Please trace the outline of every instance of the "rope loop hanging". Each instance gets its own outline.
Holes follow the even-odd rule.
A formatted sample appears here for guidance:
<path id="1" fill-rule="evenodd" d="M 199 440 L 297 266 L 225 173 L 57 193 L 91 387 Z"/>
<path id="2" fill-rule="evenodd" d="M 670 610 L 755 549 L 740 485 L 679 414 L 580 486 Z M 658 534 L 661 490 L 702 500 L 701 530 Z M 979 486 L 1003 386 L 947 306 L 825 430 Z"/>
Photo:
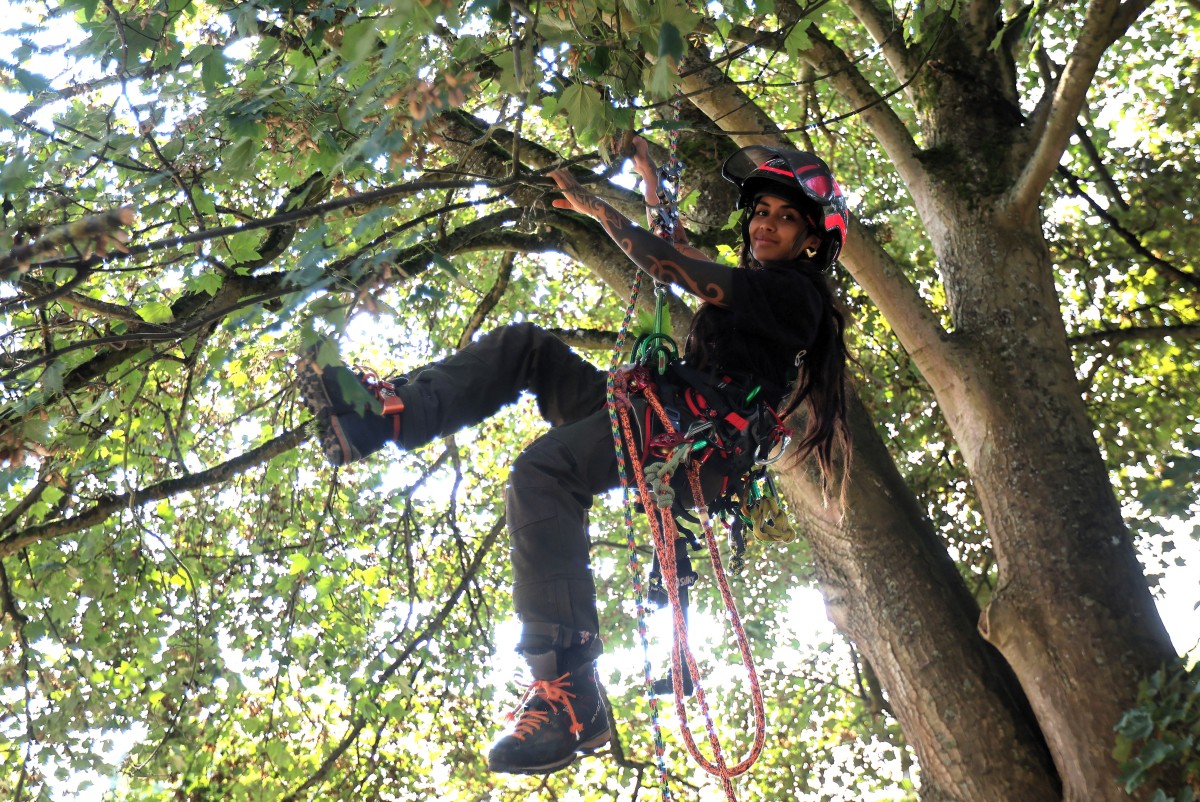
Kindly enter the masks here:
<path id="1" fill-rule="evenodd" d="M 665 763 L 665 746 L 658 710 L 658 698 L 653 691 L 655 681 L 649 653 L 648 627 L 646 621 L 646 607 L 647 591 L 642 582 L 633 517 L 634 506 L 627 468 L 620 415 L 623 408 L 616 396 L 618 371 L 622 363 L 625 346 L 641 287 L 643 274 L 639 271 L 630 296 L 614 350 L 606 384 L 606 400 L 623 500 L 624 524 L 629 555 L 628 564 L 635 593 L 638 633 L 643 652 L 643 678 L 652 727 L 655 761 L 659 774 L 663 802 L 672 802 L 668 773 Z"/>
<path id="2" fill-rule="evenodd" d="M 675 558 L 675 544 L 680 535 L 670 508 L 663 509 L 660 497 L 651 488 L 652 483 L 659 486 L 670 483 L 670 466 L 685 470 L 693 500 L 703 499 L 699 473 L 699 464 L 689 459 L 692 444 L 685 442 L 674 450 L 666 462 L 644 465 L 636 458 L 630 460 L 639 495 L 646 512 L 674 623 L 671 674 L 676 709 L 682 736 L 690 754 L 701 768 L 720 779 L 728 801 L 736 800 L 731 779 L 746 772 L 757 761 L 765 742 L 765 715 L 762 693 L 749 644 L 720 556 L 720 549 L 707 508 L 700 502 L 697 510 L 717 585 L 748 677 L 755 726 L 753 742 L 747 757 L 730 766 L 718 737 L 709 704 L 701 680 L 701 671 L 687 641 L 687 628 Z M 648 369 L 642 365 L 619 370 L 614 382 L 614 395 L 623 442 L 636 442 L 629 410 L 630 395 L 642 395 L 664 427 L 673 431 L 672 420 L 658 398 Z M 701 714 L 704 719 L 712 758 L 706 757 L 697 745 L 689 724 L 689 716 L 685 704 L 685 677 L 690 677 Z"/>

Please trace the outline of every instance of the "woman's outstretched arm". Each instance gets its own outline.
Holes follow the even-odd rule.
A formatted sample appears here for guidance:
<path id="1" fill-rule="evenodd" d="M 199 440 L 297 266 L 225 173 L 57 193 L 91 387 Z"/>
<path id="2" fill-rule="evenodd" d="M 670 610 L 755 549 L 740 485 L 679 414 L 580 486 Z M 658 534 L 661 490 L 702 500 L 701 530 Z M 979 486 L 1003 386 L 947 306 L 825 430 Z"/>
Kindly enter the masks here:
<path id="1" fill-rule="evenodd" d="M 712 261 L 687 245 L 688 253 L 684 253 L 665 240 L 638 226 L 607 203 L 582 187 L 568 171 L 560 169 L 548 173 L 563 193 L 564 197 L 553 201 L 552 206 L 591 216 L 598 220 L 610 236 L 634 263 L 658 281 L 673 284 L 704 301 L 720 306 L 728 306 L 732 282 L 732 268 Z"/>

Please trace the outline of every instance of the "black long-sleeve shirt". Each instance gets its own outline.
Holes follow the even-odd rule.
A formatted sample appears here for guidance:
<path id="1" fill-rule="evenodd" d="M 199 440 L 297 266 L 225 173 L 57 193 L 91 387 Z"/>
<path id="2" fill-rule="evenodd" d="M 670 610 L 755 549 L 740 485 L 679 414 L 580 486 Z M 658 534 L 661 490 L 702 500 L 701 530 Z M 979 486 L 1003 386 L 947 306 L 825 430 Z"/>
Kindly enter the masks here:
<path id="1" fill-rule="evenodd" d="M 821 280 L 819 271 L 813 263 L 798 262 L 753 269 L 737 269 L 733 271 L 729 305 L 724 307 L 705 303 L 696 312 L 684 351 L 687 362 L 696 369 L 707 372 L 749 373 L 762 384 L 769 403 L 776 405 L 794 376 L 797 353 L 811 347 L 817 332 L 824 301 L 815 283 Z"/>

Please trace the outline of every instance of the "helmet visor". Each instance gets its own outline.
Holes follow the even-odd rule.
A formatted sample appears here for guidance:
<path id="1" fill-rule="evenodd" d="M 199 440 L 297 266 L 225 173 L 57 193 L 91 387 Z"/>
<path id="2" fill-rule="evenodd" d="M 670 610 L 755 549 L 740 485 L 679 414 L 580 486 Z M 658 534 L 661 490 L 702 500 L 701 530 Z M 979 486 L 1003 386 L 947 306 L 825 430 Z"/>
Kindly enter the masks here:
<path id="1" fill-rule="evenodd" d="M 831 172 L 823 161 L 811 154 L 799 151 L 758 146 L 748 146 L 729 157 L 722 167 L 722 176 L 741 188 L 750 177 L 761 178 L 798 188 L 808 197 L 819 204 L 830 203 L 837 191 Z"/>

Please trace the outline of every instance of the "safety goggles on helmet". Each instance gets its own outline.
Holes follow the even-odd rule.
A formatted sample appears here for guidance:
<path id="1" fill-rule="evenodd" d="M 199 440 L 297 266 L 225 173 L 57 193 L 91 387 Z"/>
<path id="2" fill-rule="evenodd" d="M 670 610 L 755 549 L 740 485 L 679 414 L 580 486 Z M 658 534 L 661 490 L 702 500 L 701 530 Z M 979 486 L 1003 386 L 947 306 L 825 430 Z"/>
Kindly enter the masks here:
<path id="1" fill-rule="evenodd" d="M 754 145 L 743 148 L 728 158 L 722 166 L 722 176 L 740 188 L 737 209 L 752 207 L 759 194 L 784 191 L 784 197 L 799 197 L 817 208 L 816 228 L 824 241 L 817 258 L 827 267 L 833 263 L 845 242 L 847 229 L 847 206 L 838 184 L 828 166 L 822 159 L 808 152 Z"/>

